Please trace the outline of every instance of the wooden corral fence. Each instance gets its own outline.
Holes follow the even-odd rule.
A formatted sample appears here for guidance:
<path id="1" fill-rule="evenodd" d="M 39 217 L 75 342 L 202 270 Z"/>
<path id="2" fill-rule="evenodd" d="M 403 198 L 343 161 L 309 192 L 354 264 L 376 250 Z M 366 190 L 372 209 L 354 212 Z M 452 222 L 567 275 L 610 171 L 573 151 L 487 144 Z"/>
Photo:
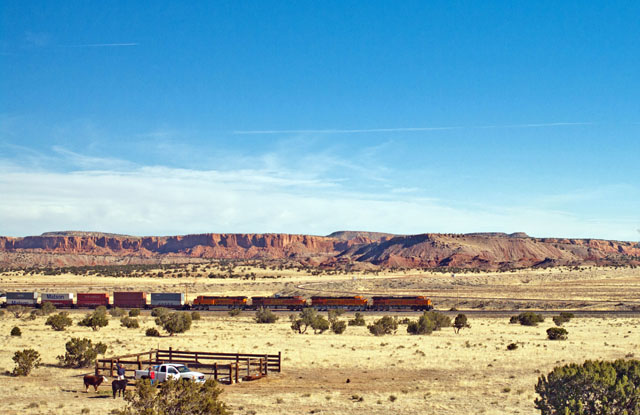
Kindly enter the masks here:
<path id="1" fill-rule="evenodd" d="M 141 370 L 153 365 L 165 363 L 176 363 L 185 364 L 190 368 L 201 372 L 212 377 L 218 382 L 231 384 L 243 380 L 252 380 L 265 376 L 270 372 L 281 372 L 281 352 L 272 354 L 223 353 L 175 350 L 171 347 L 167 349 L 153 349 L 147 352 L 138 353 L 100 359 L 96 359 L 95 374 L 102 374 L 108 373 L 112 378 L 116 374 L 118 362 L 125 368 L 125 377 L 129 379 L 135 379 L 135 370 Z"/>

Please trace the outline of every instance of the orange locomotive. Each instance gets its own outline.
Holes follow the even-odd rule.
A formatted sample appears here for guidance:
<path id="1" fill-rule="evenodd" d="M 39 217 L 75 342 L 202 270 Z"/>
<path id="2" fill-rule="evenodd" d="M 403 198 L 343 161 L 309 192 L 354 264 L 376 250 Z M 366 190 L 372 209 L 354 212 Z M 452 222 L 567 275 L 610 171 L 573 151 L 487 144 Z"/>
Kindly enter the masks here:
<path id="1" fill-rule="evenodd" d="M 336 309 L 341 308 L 347 310 L 366 310 L 368 301 L 367 299 L 361 296 L 341 297 L 317 297 L 315 296 L 311 298 L 311 307 L 316 308 L 319 310 Z"/>
<path id="2" fill-rule="evenodd" d="M 252 308 L 255 309 L 261 308 L 277 309 L 300 310 L 307 306 L 306 298 L 299 296 L 282 296 L 280 297 L 252 297 Z"/>
<path id="3" fill-rule="evenodd" d="M 198 296 L 193 302 L 193 307 L 197 309 L 201 309 L 232 308 L 245 308 L 247 305 L 248 298 L 244 296 L 229 297 L 223 296 Z"/>
<path id="4" fill-rule="evenodd" d="M 380 310 L 385 311 L 397 309 L 425 310 L 429 310 L 433 309 L 433 305 L 430 299 L 424 296 L 386 296 L 384 297 L 378 296 L 373 298 L 373 303 L 370 308 L 373 310 Z"/>

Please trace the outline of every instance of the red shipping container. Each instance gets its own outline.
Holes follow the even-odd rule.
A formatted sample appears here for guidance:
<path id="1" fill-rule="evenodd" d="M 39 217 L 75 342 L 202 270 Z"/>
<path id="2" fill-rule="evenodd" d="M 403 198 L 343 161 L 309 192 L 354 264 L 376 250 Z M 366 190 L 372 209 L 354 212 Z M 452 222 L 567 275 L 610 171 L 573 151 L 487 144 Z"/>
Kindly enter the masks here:
<path id="1" fill-rule="evenodd" d="M 113 292 L 114 298 L 113 304 L 115 307 L 128 308 L 145 308 L 147 304 L 146 303 L 146 293 L 142 292 Z"/>
<path id="2" fill-rule="evenodd" d="M 94 308 L 100 306 L 109 307 L 109 295 L 106 293 L 78 293 L 77 296 L 77 303 L 76 303 L 78 307 L 90 307 Z"/>

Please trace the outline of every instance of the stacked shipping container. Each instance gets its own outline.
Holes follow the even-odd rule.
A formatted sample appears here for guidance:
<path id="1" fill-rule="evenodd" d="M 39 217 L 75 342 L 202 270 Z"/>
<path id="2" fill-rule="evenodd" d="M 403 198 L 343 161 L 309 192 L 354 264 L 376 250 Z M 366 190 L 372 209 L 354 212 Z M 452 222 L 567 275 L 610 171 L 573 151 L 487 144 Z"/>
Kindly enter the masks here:
<path id="1" fill-rule="evenodd" d="M 181 293 L 151 293 L 150 305 L 153 307 L 159 307 L 182 308 L 185 306 L 185 294 Z"/>
<path id="2" fill-rule="evenodd" d="M 77 293 L 77 306 L 82 307 L 95 308 L 99 306 L 109 307 L 109 295 L 106 293 Z"/>
<path id="3" fill-rule="evenodd" d="M 48 302 L 52 304 L 57 307 L 69 307 L 69 308 L 73 307 L 74 293 L 41 293 L 41 304 Z"/>
<path id="4" fill-rule="evenodd" d="M 115 307 L 128 308 L 145 308 L 147 305 L 146 293 L 142 292 L 113 292 L 113 304 Z"/>
<path id="5" fill-rule="evenodd" d="M 37 304 L 38 296 L 38 292 L 6 292 L 6 305 L 29 305 L 34 306 Z"/>

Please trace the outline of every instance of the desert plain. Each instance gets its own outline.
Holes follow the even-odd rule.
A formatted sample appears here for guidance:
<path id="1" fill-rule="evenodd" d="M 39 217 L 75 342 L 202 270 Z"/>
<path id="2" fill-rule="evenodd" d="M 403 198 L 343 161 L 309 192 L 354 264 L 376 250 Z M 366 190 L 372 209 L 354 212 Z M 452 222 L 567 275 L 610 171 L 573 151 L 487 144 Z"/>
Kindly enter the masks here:
<path id="1" fill-rule="evenodd" d="M 221 272 L 222 265 L 213 263 L 196 266 L 191 264 L 175 266 L 176 272 L 149 271 L 122 277 L 66 273 L 55 275 L 8 270 L 0 274 L 1 291 L 27 290 L 65 292 L 136 290 L 151 292 L 186 292 L 190 301 L 198 294 L 248 295 L 298 294 L 308 296 L 316 294 L 422 294 L 432 297 L 436 309 L 452 317 L 459 313 L 467 314 L 471 327 L 457 334 L 449 327 L 425 336 L 410 335 L 402 324 L 394 335 L 375 337 L 364 327 L 349 326 L 344 334 L 298 334 L 291 330 L 287 312 L 280 313 L 276 324 L 256 324 L 250 310 L 233 317 L 222 311 L 200 313 L 203 319 L 194 321 L 190 331 L 172 336 L 145 337 L 145 329 L 156 326 L 148 310 L 141 313 L 139 329 L 125 329 L 113 316 L 108 326 L 98 331 L 75 325 L 59 333 L 44 324 L 46 317 L 16 319 L 7 313 L 1 318 L 0 383 L 3 392 L 2 409 L 7 414 L 85 413 L 102 414 L 124 407 L 124 400 L 111 398 L 110 384 L 85 393 L 81 376 L 93 369 L 65 369 L 58 366 L 56 356 L 64 353 L 64 344 L 70 337 L 85 337 L 108 344 L 107 357 L 159 348 L 250 353 L 282 353 L 282 371 L 255 381 L 223 386 L 223 398 L 234 414 L 404 414 L 427 413 L 452 414 L 538 414 L 534 404 L 536 379 L 561 364 L 596 359 L 637 358 L 640 354 L 640 269 L 632 268 L 567 267 L 499 272 L 438 273 L 414 270 L 382 270 L 378 272 L 311 273 L 306 270 L 236 264 L 234 278 L 207 277 Z M 26 377 L 11 377 L 13 353 L 31 347 L 41 353 L 43 365 Z M 566 341 L 548 341 L 545 329 L 555 326 L 550 317 L 562 310 L 572 310 L 577 317 L 564 325 L 570 334 Z M 515 310 L 541 311 L 547 319 L 535 328 L 508 323 Z M 418 319 L 419 313 L 388 313 L 399 318 Z M 87 311 L 75 309 L 70 312 L 75 324 Z M 364 315 L 368 324 L 386 314 L 378 312 Z M 21 338 L 8 335 L 13 325 L 22 328 Z M 506 350 L 510 343 L 519 345 L 516 350 Z M 352 316 L 349 312 L 341 317 L 344 321 Z"/>

